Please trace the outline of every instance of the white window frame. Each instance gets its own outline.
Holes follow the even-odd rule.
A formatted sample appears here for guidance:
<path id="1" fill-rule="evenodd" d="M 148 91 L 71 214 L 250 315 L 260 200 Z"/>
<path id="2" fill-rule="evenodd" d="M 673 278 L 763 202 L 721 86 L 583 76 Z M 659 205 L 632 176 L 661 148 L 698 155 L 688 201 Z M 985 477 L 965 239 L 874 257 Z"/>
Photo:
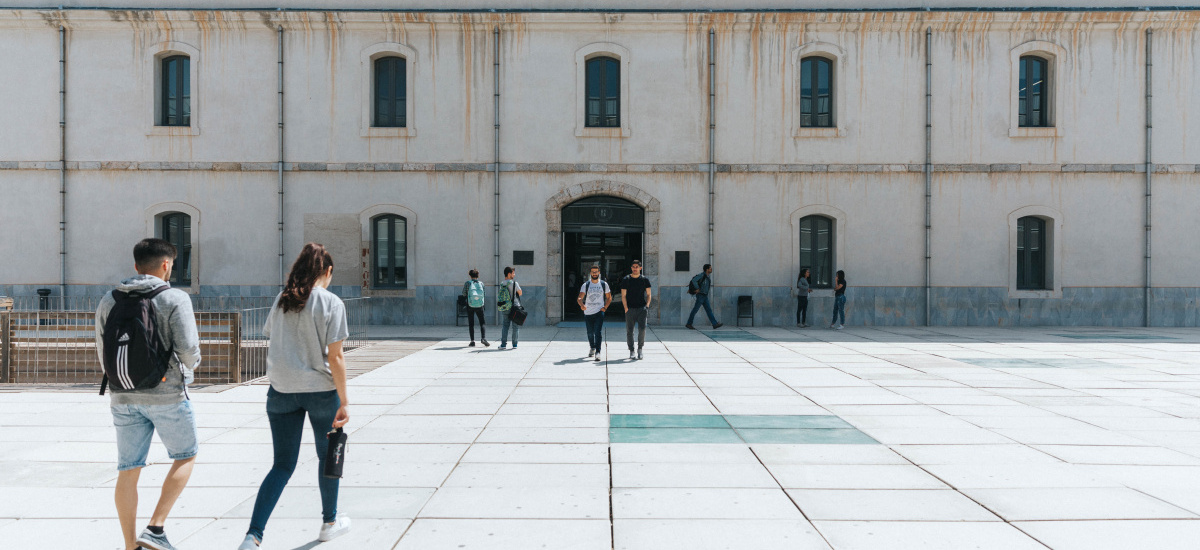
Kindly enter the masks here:
<path id="1" fill-rule="evenodd" d="M 152 75 L 152 83 L 148 86 L 142 86 L 143 93 L 142 106 L 149 105 L 148 113 L 147 136 L 198 136 L 201 132 L 200 128 L 203 94 L 200 93 L 201 58 L 199 48 L 186 43 L 176 41 L 160 42 L 146 49 L 145 62 L 148 66 L 145 74 Z M 175 55 L 184 55 L 189 57 L 189 98 L 189 126 L 160 126 L 161 115 L 162 71 L 162 60 Z"/>
<path id="2" fill-rule="evenodd" d="M 818 204 L 802 207 L 792 212 L 790 216 L 791 240 L 791 261 L 788 268 L 793 272 L 783 279 L 791 281 L 793 286 L 800 269 L 800 220 L 811 215 L 820 215 L 833 220 L 833 236 L 834 242 L 832 264 L 832 270 L 834 274 L 843 267 L 849 232 L 847 228 L 847 216 L 845 212 L 835 207 L 825 204 Z M 815 289 L 809 297 L 834 297 L 834 289 Z"/>
<path id="3" fill-rule="evenodd" d="M 403 206 L 394 204 L 378 204 L 359 212 L 362 245 L 361 256 L 362 295 L 374 297 L 416 297 L 416 289 L 418 285 L 416 245 L 418 219 L 415 212 Z M 374 255 L 372 235 L 372 219 L 385 214 L 391 214 L 405 218 L 407 224 L 406 231 L 406 247 L 407 289 L 378 289 L 374 287 L 374 279 L 372 271 Z"/>
<path id="4" fill-rule="evenodd" d="M 1067 76 L 1069 72 L 1066 68 L 1068 58 L 1066 49 L 1052 42 L 1035 40 L 1023 43 L 1010 50 L 1010 85 L 1007 91 L 1009 106 L 1009 138 L 1055 138 L 1064 136 L 1063 128 L 1066 122 L 1067 111 L 1063 105 L 1064 92 L 1067 88 Z M 1027 55 L 1035 55 L 1046 59 L 1049 84 L 1046 104 L 1049 127 L 1020 127 L 1019 119 L 1020 58 Z"/>
<path id="5" fill-rule="evenodd" d="M 416 101 L 415 86 L 418 63 L 416 50 L 404 44 L 392 42 L 372 44 L 360 52 L 360 70 L 361 106 L 360 137 L 369 138 L 402 138 L 415 137 L 417 133 Z M 380 57 L 403 57 L 406 61 L 406 112 L 405 127 L 373 127 L 374 92 L 374 61 Z"/>
<path id="6" fill-rule="evenodd" d="M 848 81 L 851 77 L 846 52 L 840 47 L 829 42 L 812 41 L 804 44 L 792 50 L 786 81 L 786 85 L 790 88 L 785 97 L 790 98 L 790 102 L 785 106 L 785 114 L 790 112 L 791 134 L 794 138 L 832 138 L 847 136 L 846 128 L 849 117 L 846 110 Z M 834 87 L 833 100 L 833 110 L 834 126 L 825 128 L 819 127 L 802 127 L 801 122 L 801 64 L 803 59 L 812 56 L 823 57 L 832 61 L 833 69 L 832 82 Z"/>
<path id="7" fill-rule="evenodd" d="M 1018 208 L 1008 215 L 1008 264 L 1007 281 L 1009 299 L 1035 299 L 1062 298 L 1061 274 L 1059 268 L 1062 264 L 1062 240 L 1063 214 L 1057 210 L 1046 206 L 1034 206 Z M 1045 277 L 1048 288 L 1044 290 L 1022 290 L 1017 288 L 1018 264 L 1017 242 L 1018 236 L 1017 228 L 1018 220 L 1028 216 L 1038 217 L 1046 221 L 1046 272 Z"/>
<path id="8" fill-rule="evenodd" d="M 604 42 L 589 44 L 577 50 L 575 55 L 577 74 L 576 89 L 577 87 L 576 99 L 572 107 L 576 115 L 575 136 L 582 138 L 630 138 L 632 113 L 630 107 L 631 56 L 629 50 L 617 44 Z M 586 61 L 596 57 L 612 57 L 618 60 L 621 72 L 620 91 L 620 126 L 615 128 L 586 127 Z"/>
<path id="9" fill-rule="evenodd" d="M 176 287 L 190 294 L 200 294 L 202 268 L 200 243 L 201 219 L 200 210 L 189 204 L 180 202 L 165 202 L 152 205 L 145 210 L 146 235 L 156 238 L 162 238 L 162 220 L 164 216 L 176 213 L 187 214 L 190 218 L 190 232 L 191 254 L 190 260 L 191 274 L 191 285 L 184 287 Z"/>

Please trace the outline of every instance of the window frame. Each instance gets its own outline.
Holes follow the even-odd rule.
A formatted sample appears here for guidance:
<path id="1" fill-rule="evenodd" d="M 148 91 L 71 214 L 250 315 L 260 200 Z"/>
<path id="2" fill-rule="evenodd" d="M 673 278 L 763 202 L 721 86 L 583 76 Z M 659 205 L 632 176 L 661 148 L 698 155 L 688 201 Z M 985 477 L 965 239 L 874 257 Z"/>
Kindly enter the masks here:
<path id="1" fill-rule="evenodd" d="M 1053 96 L 1053 81 L 1050 77 L 1050 60 L 1043 56 L 1036 53 L 1019 56 L 1018 99 L 1018 126 L 1022 128 L 1047 128 L 1053 126 L 1049 99 Z M 1033 77 L 1027 74 L 1035 67 L 1039 68 L 1041 73 L 1041 83 L 1030 84 L 1026 81 Z M 1027 123 L 1032 116 L 1033 111 L 1038 113 L 1038 123 L 1034 124 Z M 1039 85 L 1039 90 L 1035 93 L 1028 89 L 1035 84 Z M 1029 105 L 1034 99 L 1038 105 L 1038 109 L 1032 109 Z"/>
<path id="2" fill-rule="evenodd" d="M 407 59 L 402 56 L 385 54 L 372 59 L 371 68 L 373 72 L 372 81 L 371 128 L 407 128 L 407 92 L 408 68 Z M 399 91 L 402 95 L 398 98 L 391 98 L 394 107 L 399 104 L 403 105 L 403 113 L 398 112 L 402 109 L 394 109 L 391 115 L 394 122 L 398 118 L 398 124 L 380 124 L 380 107 L 384 100 L 379 97 L 379 81 L 381 69 L 380 65 L 391 60 L 398 60 L 401 69 L 396 72 L 394 67 L 389 68 L 395 73 L 399 75 L 398 80 L 395 74 L 389 75 L 393 81 L 393 93 Z"/>
<path id="3" fill-rule="evenodd" d="M 620 60 L 614 57 L 605 55 L 596 55 L 585 60 L 585 128 L 621 128 L 620 96 L 621 73 Z M 613 90 L 611 79 L 615 77 L 616 81 L 615 92 L 617 97 L 613 97 L 608 94 Z M 594 101 L 598 111 L 594 115 L 591 108 Z M 615 102 L 615 113 L 609 113 L 607 108 L 612 107 Z M 615 119 L 615 124 L 607 124 L 608 119 Z M 597 124 L 592 123 L 593 116 L 597 119 Z M 598 69 L 593 71 L 593 66 Z M 615 70 L 615 75 L 611 74 Z"/>
<path id="4" fill-rule="evenodd" d="M 811 41 L 791 50 L 791 56 L 787 68 L 786 82 L 788 103 L 783 106 L 785 119 L 790 120 L 790 131 L 794 139 L 817 138 L 815 139 L 847 137 L 847 127 L 852 118 L 852 113 L 846 111 L 844 107 L 849 104 L 846 97 L 847 89 L 858 82 L 851 60 L 844 49 L 833 43 L 817 41 Z M 802 93 L 803 61 L 813 57 L 820 57 L 830 61 L 832 90 L 830 94 L 832 126 L 826 127 L 803 126 L 802 105 Z"/>
<path id="5" fill-rule="evenodd" d="M 195 136 L 201 135 L 202 114 L 204 103 L 202 72 L 203 59 L 198 48 L 184 42 L 168 41 L 148 46 L 145 51 L 145 62 L 141 88 L 142 105 L 148 107 L 145 111 L 145 136 L 150 137 Z M 188 60 L 189 100 L 189 124 L 185 126 L 165 126 L 161 124 L 164 117 L 163 60 L 175 56 L 186 56 Z M 151 82 L 146 82 L 145 78 L 149 78 Z"/>
<path id="6" fill-rule="evenodd" d="M 417 213 L 407 207 L 397 204 L 375 204 L 359 212 L 361 252 L 359 264 L 362 297 L 390 297 L 417 298 L 416 290 L 420 285 L 419 260 L 420 256 L 416 245 L 419 234 L 419 226 Z M 389 288 L 376 288 L 373 284 L 374 280 L 373 267 L 374 258 L 373 221 L 381 215 L 397 215 L 407 220 L 405 251 L 406 261 L 407 289 Z"/>
<path id="7" fill-rule="evenodd" d="M 824 214 L 810 214 L 799 219 L 797 224 L 799 233 L 798 237 L 799 245 L 798 253 L 799 261 L 797 266 L 798 270 L 805 267 L 809 268 L 813 280 L 811 284 L 813 289 L 832 289 L 835 271 L 836 231 L 836 220 Z M 825 253 L 828 257 L 825 267 L 827 271 L 828 280 L 823 282 L 817 266 L 817 256 L 822 253 L 817 250 L 816 246 L 819 241 L 818 233 L 820 228 L 814 225 L 818 222 L 828 224 L 829 243 Z M 813 223 L 813 231 L 809 243 L 805 242 L 804 232 L 806 221 Z M 805 244 L 814 245 L 808 253 L 813 261 L 805 262 Z"/>
<path id="8" fill-rule="evenodd" d="M 370 288 L 384 290 L 405 290 L 409 289 L 408 278 L 408 220 L 401 215 L 390 213 L 383 213 L 370 218 L 371 233 L 370 274 Z M 404 277 L 402 282 L 381 284 L 378 275 L 380 246 L 379 248 L 378 222 L 387 220 L 388 236 L 388 244 L 387 251 L 389 256 L 387 268 L 393 275 L 393 281 L 395 277 L 395 272 L 399 267 L 395 256 L 396 246 L 396 226 L 403 223 L 404 231 L 404 247 L 405 251 L 404 264 Z"/>
<path id="9" fill-rule="evenodd" d="M 1026 206 L 1013 211 L 1008 216 L 1008 258 L 1007 283 L 1009 299 L 1024 299 L 1062 298 L 1062 274 L 1059 266 L 1062 266 L 1063 216 L 1061 212 L 1047 206 Z M 1043 248 L 1042 253 L 1042 288 L 1025 288 L 1020 271 L 1022 264 L 1019 247 L 1021 236 L 1018 230 L 1022 220 L 1030 217 L 1039 218 L 1043 224 L 1042 239 Z"/>
<path id="10" fill-rule="evenodd" d="M 1009 86 L 1005 91 L 1009 107 L 1009 138 L 1057 138 L 1065 136 L 1065 128 L 1070 126 L 1072 114 L 1063 107 L 1064 93 L 1072 87 L 1069 64 L 1070 59 L 1065 48 L 1051 42 L 1043 41 L 1028 41 L 1009 50 L 1010 72 Z M 1020 104 L 1022 59 L 1027 57 L 1038 57 L 1046 62 L 1046 71 L 1042 105 L 1047 126 L 1020 126 Z"/>
<path id="11" fill-rule="evenodd" d="M 575 135 L 579 138 L 626 138 L 632 135 L 633 100 L 630 93 L 630 83 L 635 74 L 631 69 L 631 55 L 629 49 L 614 43 L 593 43 L 576 50 L 576 98 L 572 106 L 576 120 Z M 617 111 L 619 115 L 618 127 L 587 127 L 587 61 L 597 57 L 608 57 L 617 60 L 619 68 L 619 98 Z"/>
<path id="12" fill-rule="evenodd" d="M 416 86 L 421 74 L 418 52 L 408 45 L 395 42 L 381 42 L 366 47 L 360 51 L 360 123 L 359 134 L 361 138 L 412 138 L 418 135 L 418 126 L 421 121 L 417 107 L 418 94 Z M 375 60 L 386 57 L 397 57 L 405 59 L 405 127 L 384 127 L 374 126 L 375 104 Z"/>
<path id="13" fill-rule="evenodd" d="M 169 282 L 174 286 L 191 286 L 192 282 L 191 263 L 192 254 L 191 235 L 191 218 L 188 214 L 181 212 L 166 212 L 159 216 L 160 232 L 161 238 L 175 246 L 177 250 L 177 255 Z M 172 219 L 181 219 L 185 224 L 181 229 L 187 237 L 185 242 L 184 236 L 171 236 L 168 231 Z M 185 280 L 180 264 L 180 258 L 187 258 L 184 266 L 187 270 Z"/>
<path id="14" fill-rule="evenodd" d="M 1025 216 L 1017 219 L 1017 269 L 1016 286 L 1018 290 L 1046 290 L 1047 275 L 1046 268 L 1047 224 L 1045 219 L 1038 216 Z"/>
<path id="15" fill-rule="evenodd" d="M 191 91 L 190 70 L 191 60 L 189 56 L 181 54 L 160 57 L 161 66 L 159 74 L 160 107 L 158 125 L 165 127 L 187 127 L 191 125 Z M 178 67 L 173 69 L 176 76 L 175 82 L 171 82 L 170 67 L 171 63 L 178 63 L 183 65 L 182 70 Z M 175 118 L 180 119 L 172 123 L 170 113 L 173 109 L 176 113 Z M 174 96 L 170 94 L 173 85 L 179 92 Z M 183 115 L 177 114 L 181 111 L 186 111 Z"/>
<path id="16" fill-rule="evenodd" d="M 179 202 L 166 202 L 152 205 L 145 210 L 145 235 L 157 238 L 163 238 L 164 217 L 179 214 L 187 216 L 190 221 L 190 255 L 189 259 L 190 279 L 186 284 L 178 284 L 172 283 L 172 287 L 180 289 L 190 294 L 199 294 L 203 275 L 202 266 L 201 237 L 202 219 L 200 210 L 190 204 Z"/>
<path id="17" fill-rule="evenodd" d="M 801 221 L 812 216 L 820 216 L 831 221 L 832 240 L 830 244 L 830 273 L 831 279 L 838 269 L 846 269 L 841 263 L 846 256 L 847 247 L 852 235 L 846 212 L 828 204 L 811 204 L 794 210 L 788 218 L 791 235 L 791 262 L 787 273 L 781 280 L 789 281 L 789 289 L 794 285 L 801 267 L 815 268 L 813 265 L 801 265 Z M 832 297 L 834 293 L 832 286 L 825 288 L 814 287 L 814 292 L 810 297 Z"/>
<path id="18" fill-rule="evenodd" d="M 798 107 L 800 111 L 800 127 L 805 128 L 837 128 L 836 119 L 837 108 L 836 95 L 837 91 L 836 68 L 836 61 L 820 54 L 804 55 L 800 60 L 800 102 Z M 810 99 L 811 107 L 811 112 L 808 116 L 812 118 L 813 124 L 805 124 L 804 97 L 805 99 L 803 81 L 806 76 L 813 80 L 813 90 L 818 90 L 820 83 L 820 69 L 823 64 L 828 67 L 828 81 L 829 90 L 827 99 L 829 104 L 828 119 L 828 124 L 822 124 L 816 123 L 821 116 L 817 106 L 821 99 L 820 94 L 814 91 Z M 810 69 L 805 70 L 804 63 L 811 63 Z"/>

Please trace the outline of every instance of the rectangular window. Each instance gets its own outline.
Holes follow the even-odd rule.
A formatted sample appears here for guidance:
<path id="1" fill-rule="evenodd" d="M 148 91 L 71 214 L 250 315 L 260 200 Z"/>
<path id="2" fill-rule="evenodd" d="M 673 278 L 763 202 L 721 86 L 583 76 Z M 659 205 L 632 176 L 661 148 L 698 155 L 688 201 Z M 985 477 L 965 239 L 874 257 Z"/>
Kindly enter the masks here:
<path id="1" fill-rule="evenodd" d="M 406 127 L 406 60 L 401 57 L 390 56 L 376 59 L 374 63 L 374 114 L 372 126 L 377 127 Z"/>
<path id="2" fill-rule="evenodd" d="M 587 60 L 585 70 L 586 108 L 585 127 L 620 127 L 620 61 L 610 57 L 598 57 Z"/>
<path id="3" fill-rule="evenodd" d="M 804 58 L 801 63 L 801 127 L 834 127 L 833 107 L 833 68 L 832 61 L 826 58 L 813 56 Z"/>
<path id="4" fill-rule="evenodd" d="M 159 126 L 190 126 L 190 60 L 187 56 L 177 55 L 164 58 L 161 63 L 160 86 L 161 96 L 160 114 Z"/>
<path id="5" fill-rule="evenodd" d="M 191 244 L 190 215 L 181 213 L 172 213 L 161 216 L 161 238 L 175 246 L 177 250 L 177 256 L 174 262 L 169 282 L 174 286 L 191 286 L 190 260 Z"/>
<path id="6" fill-rule="evenodd" d="M 1022 127 L 1051 127 L 1046 107 L 1049 93 L 1048 63 L 1046 59 L 1036 56 L 1022 56 L 1019 61 L 1018 124 Z"/>
<path id="7" fill-rule="evenodd" d="M 373 282 L 375 288 L 407 289 L 407 259 L 406 255 L 407 237 L 406 232 L 407 226 L 406 219 L 395 215 L 384 215 L 375 218 L 372 227 L 372 252 L 374 257 L 373 264 L 374 269 Z"/>
<path id="8" fill-rule="evenodd" d="M 827 217 L 814 215 L 800 219 L 800 252 L 799 257 L 801 269 L 806 267 L 811 270 L 811 280 L 813 288 L 832 288 L 833 272 L 833 248 L 834 244 L 833 225 L 833 220 Z"/>
<path id="9" fill-rule="evenodd" d="M 1043 219 L 1031 216 L 1018 219 L 1017 227 L 1017 290 L 1046 290 L 1046 224 Z"/>

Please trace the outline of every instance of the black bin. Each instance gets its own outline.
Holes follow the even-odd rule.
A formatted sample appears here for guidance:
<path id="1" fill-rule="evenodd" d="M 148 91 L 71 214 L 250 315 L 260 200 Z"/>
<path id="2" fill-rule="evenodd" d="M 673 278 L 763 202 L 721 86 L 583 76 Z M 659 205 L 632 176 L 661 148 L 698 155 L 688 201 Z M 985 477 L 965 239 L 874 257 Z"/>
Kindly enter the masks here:
<path id="1" fill-rule="evenodd" d="M 737 299 L 737 311 L 736 326 L 741 326 L 742 319 L 749 319 L 750 323 L 750 326 L 754 326 L 754 304 L 753 297 L 748 295 L 740 295 Z"/>

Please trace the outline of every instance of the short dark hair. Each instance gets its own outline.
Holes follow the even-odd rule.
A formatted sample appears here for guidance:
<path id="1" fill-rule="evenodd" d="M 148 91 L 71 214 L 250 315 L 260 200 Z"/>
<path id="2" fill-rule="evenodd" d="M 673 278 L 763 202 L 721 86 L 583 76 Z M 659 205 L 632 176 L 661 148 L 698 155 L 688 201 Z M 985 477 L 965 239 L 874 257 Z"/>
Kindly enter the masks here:
<path id="1" fill-rule="evenodd" d="M 598 270 L 600 270 L 600 266 L 597 264 L 593 264 L 589 269 L 589 270 L 593 269 Z"/>
<path id="2" fill-rule="evenodd" d="M 632 260 L 631 265 L 636 265 L 641 266 L 642 264 L 640 260 L 634 259 L 636 260 Z"/>
<path id="3" fill-rule="evenodd" d="M 478 270 L 474 269 L 470 269 L 472 270 L 469 270 L 469 276 L 472 278 L 478 278 L 479 274 Z"/>
<path id="4" fill-rule="evenodd" d="M 704 264 L 702 270 L 702 271 L 706 271 L 711 268 L 711 264 Z"/>
<path id="5" fill-rule="evenodd" d="M 514 268 L 510 266 L 506 266 L 503 272 L 506 277 L 510 274 L 515 272 Z"/>
<path id="6" fill-rule="evenodd" d="M 158 264 L 165 260 L 173 260 L 178 256 L 177 248 L 169 242 L 165 240 L 156 238 L 147 238 L 137 243 L 133 250 L 133 254 L 135 261 L 135 265 L 142 270 L 148 270 L 156 268 Z"/>

